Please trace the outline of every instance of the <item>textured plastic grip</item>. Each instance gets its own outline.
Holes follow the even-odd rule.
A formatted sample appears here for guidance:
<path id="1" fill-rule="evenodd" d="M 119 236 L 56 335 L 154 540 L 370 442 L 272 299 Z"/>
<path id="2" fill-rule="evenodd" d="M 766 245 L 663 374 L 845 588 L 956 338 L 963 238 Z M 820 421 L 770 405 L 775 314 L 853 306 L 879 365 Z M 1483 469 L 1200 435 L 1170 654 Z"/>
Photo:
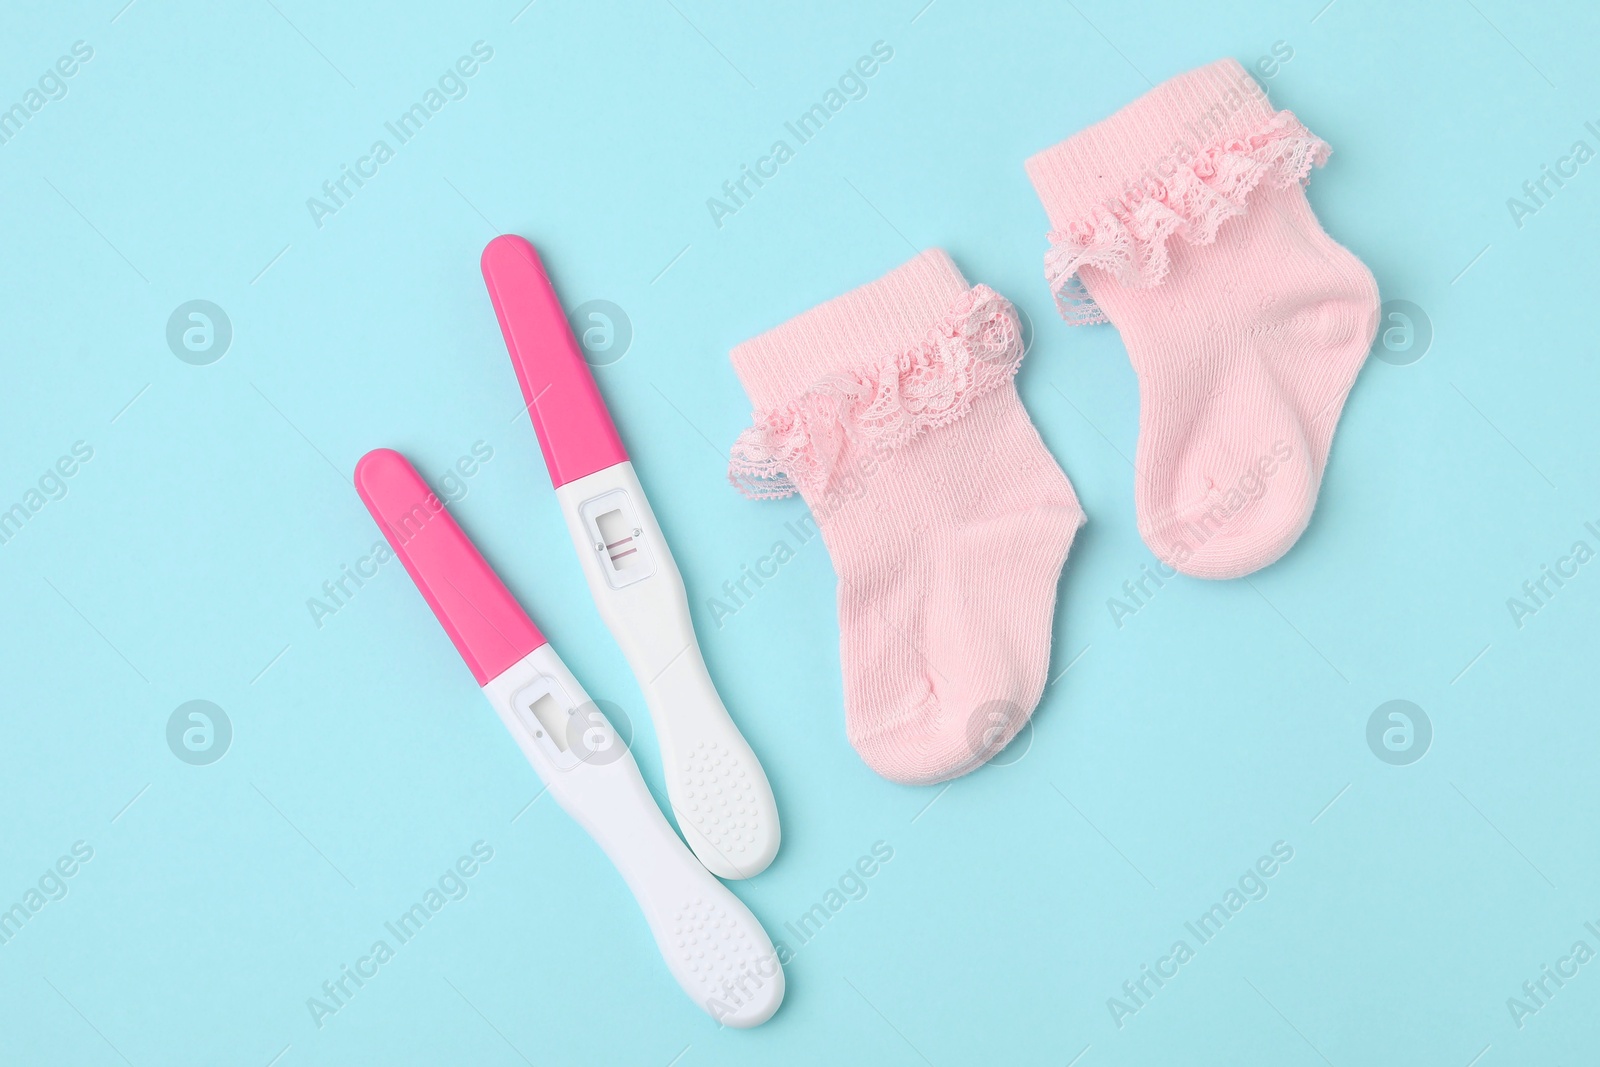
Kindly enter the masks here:
<path id="1" fill-rule="evenodd" d="M 481 688 L 547 641 L 411 464 L 399 452 L 379 448 L 364 455 L 355 468 L 355 482 L 358 493 L 472 673 Z"/>
<path id="2" fill-rule="evenodd" d="M 482 272 L 554 486 L 559 486 L 629 459 L 609 413 L 535 248 L 520 236 L 502 235 L 487 244 L 481 258 Z"/>
<path id="3" fill-rule="evenodd" d="M 594 838 L 619 870 L 640 905 L 667 966 L 681 987 L 702 1009 L 724 1025 L 743 1028 L 758 1025 L 775 1013 L 784 996 L 785 981 L 777 950 L 753 914 L 726 886 L 716 880 L 674 833 L 641 776 L 635 758 L 555 652 L 548 644 L 483 688 L 484 693 L 557 802 Z M 530 683 L 562 693 L 573 720 L 582 724 L 574 750 L 590 752 L 565 769 L 553 763 L 543 733 L 529 726 L 518 708 L 518 696 Z"/>

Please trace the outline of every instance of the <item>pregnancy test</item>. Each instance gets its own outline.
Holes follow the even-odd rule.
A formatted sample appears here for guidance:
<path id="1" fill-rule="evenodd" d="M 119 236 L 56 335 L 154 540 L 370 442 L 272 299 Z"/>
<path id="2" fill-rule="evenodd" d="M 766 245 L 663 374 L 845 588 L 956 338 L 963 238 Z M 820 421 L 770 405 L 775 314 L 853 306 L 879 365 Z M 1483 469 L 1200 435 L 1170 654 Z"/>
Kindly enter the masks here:
<path id="1" fill-rule="evenodd" d="M 776 804 L 764 771 L 725 708 L 710 677 L 693 629 L 684 582 L 534 246 L 520 237 L 505 234 L 491 241 L 482 254 L 482 271 L 562 510 L 598 609 L 628 661 L 647 702 L 660 747 L 670 803 L 685 840 L 708 869 L 722 878 L 746 878 L 764 871 L 777 852 L 780 836 Z"/>
<path id="2" fill-rule="evenodd" d="M 367 453 L 356 466 L 355 483 L 359 494 L 495 710 L 555 800 L 599 845 L 631 888 L 674 979 L 701 1008 L 724 1025 L 747 1029 L 769 1019 L 783 999 L 785 980 L 773 944 L 751 912 L 691 854 L 663 816 L 624 742 L 412 465 L 396 451 L 381 449 Z"/>

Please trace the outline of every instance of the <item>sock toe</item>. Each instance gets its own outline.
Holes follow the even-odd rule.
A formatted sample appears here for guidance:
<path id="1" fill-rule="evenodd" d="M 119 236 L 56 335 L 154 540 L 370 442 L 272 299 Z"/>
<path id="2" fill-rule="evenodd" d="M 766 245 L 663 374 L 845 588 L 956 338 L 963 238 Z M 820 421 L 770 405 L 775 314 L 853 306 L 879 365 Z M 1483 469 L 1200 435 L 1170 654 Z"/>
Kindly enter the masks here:
<path id="1" fill-rule="evenodd" d="M 851 720 L 851 741 L 868 765 L 886 778 L 908 784 L 929 784 L 968 774 L 1001 750 L 1027 722 L 1042 696 L 1049 664 L 1051 626 L 1060 574 L 1084 514 L 1070 494 L 1025 513 L 997 516 L 959 530 L 951 544 L 929 556 L 935 562 L 928 580 L 929 600 L 922 626 L 925 642 L 918 651 L 916 677 L 902 677 L 900 710 L 876 721 Z"/>
<path id="2" fill-rule="evenodd" d="M 1148 530 L 1141 527 L 1142 535 L 1162 561 L 1190 577 L 1219 580 L 1241 577 L 1271 564 L 1287 553 L 1304 531 L 1312 513 L 1315 495 L 1307 490 L 1295 502 L 1266 504 L 1264 500 L 1245 504 L 1245 508 L 1224 518 L 1224 525 L 1208 535 L 1209 526 L 1199 524 L 1210 514 L 1204 506 L 1195 508 L 1200 521 L 1177 522 L 1176 529 Z"/>
<path id="3" fill-rule="evenodd" d="M 1230 578 L 1250 573 L 1282 557 L 1304 530 L 1315 503 L 1319 469 L 1291 404 L 1267 375 L 1257 373 L 1234 378 L 1189 411 L 1153 413 L 1142 421 L 1136 507 L 1140 534 L 1159 559 L 1183 573 L 1201 578 Z M 1244 425 L 1253 428 L 1247 436 L 1239 431 Z"/>
<path id="4" fill-rule="evenodd" d="M 897 719 L 874 725 L 849 723 L 850 742 L 867 765 L 882 777 L 903 784 L 924 786 L 959 777 L 979 768 L 1007 745 L 1028 722 L 1043 690 L 1042 675 L 1034 685 L 1020 683 L 1011 696 L 997 696 L 971 703 L 958 699 L 942 700 L 931 689 Z"/>
<path id="5" fill-rule="evenodd" d="M 910 709 L 904 719 L 859 736 L 852 724 L 850 740 L 865 763 L 882 777 L 901 784 L 914 785 L 932 784 L 962 775 L 977 767 L 1004 744 L 985 748 L 969 739 L 965 717 L 943 704 L 930 691 L 922 703 Z M 1012 714 L 1018 728 L 1028 719 L 1025 714 Z"/>

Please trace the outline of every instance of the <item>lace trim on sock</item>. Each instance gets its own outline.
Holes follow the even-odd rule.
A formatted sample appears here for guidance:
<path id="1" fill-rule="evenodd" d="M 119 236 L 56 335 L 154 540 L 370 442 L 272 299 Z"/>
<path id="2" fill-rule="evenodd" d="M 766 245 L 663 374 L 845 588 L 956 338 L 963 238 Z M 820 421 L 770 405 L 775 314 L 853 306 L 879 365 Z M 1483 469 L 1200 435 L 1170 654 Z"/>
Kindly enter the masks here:
<path id="1" fill-rule="evenodd" d="M 1048 234 L 1052 246 L 1045 256 L 1045 273 L 1061 313 L 1070 325 L 1086 325 L 1108 321 L 1077 275 L 1083 265 L 1110 272 L 1124 285 L 1151 287 L 1159 284 L 1169 271 L 1168 239 L 1176 235 L 1193 244 L 1211 244 L 1221 223 L 1247 211 L 1246 198 L 1264 180 L 1279 188 L 1308 183 L 1311 167 L 1324 165 L 1332 149 L 1304 128 L 1291 112 L 1284 110 L 1247 137 L 1212 144 L 1179 165 L 1172 176 L 1164 180 L 1147 175 L 1143 184 L 1131 187 L 1120 197 L 1106 200 L 1102 211 Z"/>
<path id="2" fill-rule="evenodd" d="M 897 353 L 889 353 L 850 373 L 823 378 L 795 399 L 774 410 L 754 413 L 754 424 L 741 433 L 732 449 L 728 480 L 751 499 L 769 499 L 825 488 L 846 446 L 854 441 L 881 449 L 900 447 L 924 431 L 945 425 L 965 415 L 976 399 L 1015 376 L 1023 353 L 1023 338 L 1012 305 L 987 286 L 977 285 L 958 298 L 919 344 Z"/>

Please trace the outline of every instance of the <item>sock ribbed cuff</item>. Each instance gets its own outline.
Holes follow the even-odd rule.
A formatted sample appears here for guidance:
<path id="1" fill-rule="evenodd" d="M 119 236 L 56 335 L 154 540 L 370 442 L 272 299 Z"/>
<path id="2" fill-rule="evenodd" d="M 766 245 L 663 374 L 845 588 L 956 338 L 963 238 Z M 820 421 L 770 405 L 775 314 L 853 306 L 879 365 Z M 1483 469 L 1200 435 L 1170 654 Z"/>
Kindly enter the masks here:
<path id="1" fill-rule="evenodd" d="M 819 381 L 872 362 L 887 352 L 902 351 L 921 341 L 928 330 L 969 286 L 946 252 L 931 248 L 879 279 L 819 305 L 781 325 L 735 347 L 730 354 L 733 365 L 756 411 L 771 410 L 793 399 Z"/>
<path id="2" fill-rule="evenodd" d="M 913 439 L 966 417 L 979 398 L 1011 381 L 1024 351 L 1020 327 L 1012 306 L 986 285 L 969 287 L 944 252 L 931 249 L 880 279 L 811 310 L 734 350 L 733 361 L 754 403 L 753 424 L 735 442 L 730 455 L 729 482 L 751 498 L 775 498 L 801 491 L 812 504 L 857 459 L 907 446 Z"/>
<path id="3" fill-rule="evenodd" d="M 1063 229 L 1073 222 L 1096 214 L 1109 201 L 1120 202 L 1133 190 L 1141 190 L 1152 179 L 1163 183 L 1210 145 L 1243 139 L 1273 119 L 1275 112 L 1264 91 L 1236 60 L 1224 59 L 1168 80 L 1111 116 L 1027 160 L 1025 166 L 1054 228 Z"/>
<path id="4" fill-rule="evenodd" d="M 1168 241 L 1178 238 L 1195 245 L 1212 244 L 1222 223 L 1247 212 L 1249 198 L 1260 184 L 1283 188 L 1306 181 L 1311 168 L 1325 162 L 1331 150 L 1287 111 L 1274 111 L 1261 89 L 1234 60 L 1223 60 L 1168 81 L 1112 116 L 1027 161 L 1027 170 L 1054 226 L 1045 258 L 1045 275 L 1064 319 L 1076 326 L 1108 321 L 1090 289 L 1102 275 L 1124 285 L 1145 288 L 1162 283 L 1169 270 Z"/>

